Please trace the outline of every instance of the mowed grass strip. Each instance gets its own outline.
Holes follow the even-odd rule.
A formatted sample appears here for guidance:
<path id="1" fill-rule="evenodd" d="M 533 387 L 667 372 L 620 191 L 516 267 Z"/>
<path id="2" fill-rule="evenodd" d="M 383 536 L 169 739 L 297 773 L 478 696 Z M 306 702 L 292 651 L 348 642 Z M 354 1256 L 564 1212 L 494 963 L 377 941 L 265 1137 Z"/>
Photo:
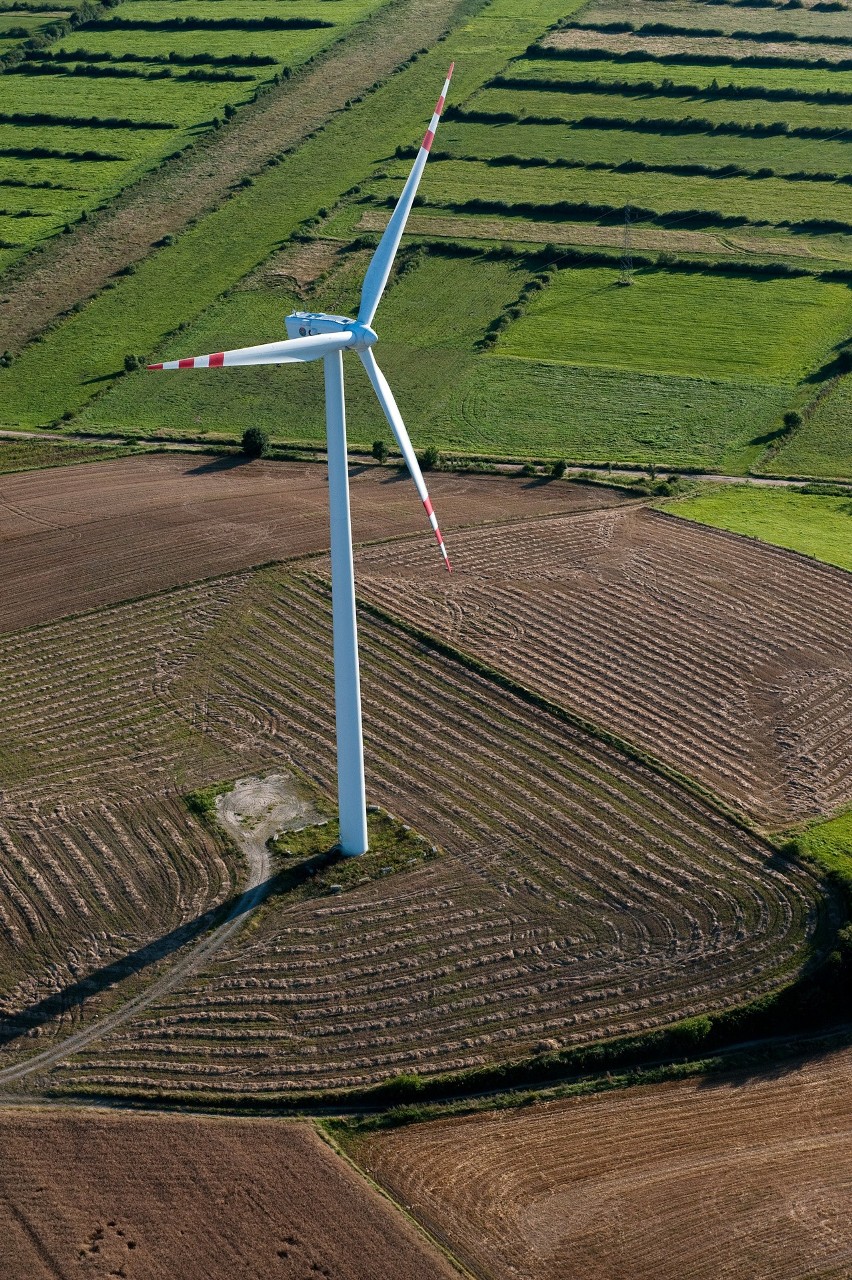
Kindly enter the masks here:
<path id="1" fill-rule="evenodd" d="M 31 345 L 0 377 L 1 421 L 36 425 L 80 408 L 120 372 L 125 352 L 152 352 L 169 332 L 194 317 L 266 257 L 300 222 L 328 204 L 390 154 L 400 142 L 418 141 L 450 59 L 459 59 L 453 90 L 460 100 L 565 13 L 555 0 L 533 0 L 519 20 L 513 0 L 498 0 L 455 32 L 453 36 L 349 111 L 330 122 L 324 131 L 183 235 L 177 243 L 150 257 L 137 271 L 49 334 L 43 343 Z"/>
<path id="2" fill-rule="evenodd" d="M 637 271 L 632 288 L 619 288 L 616 268 L 562 269 L 548 288 L 534 298 L 526 314 L 513 323 L 497 343 L 497 354 L 582 365 L 711 378 L 756 379 L 765 382 L 788 382 L 805 374 L 849 328 L 852 311 L 852 295 L 846 286 L 809 279 L 765 280 L 650 270 Z"/>
<path id="3" fill-rule="evenodd" d="M 848 497 L 814 495 L 783 488 L 758 487 L 753 485 L 733 486 L 722 485 L 699 495 L 667 506 L 668 512 L 711 526 L 759 539 L 852 571 L 852 489 Z"/>

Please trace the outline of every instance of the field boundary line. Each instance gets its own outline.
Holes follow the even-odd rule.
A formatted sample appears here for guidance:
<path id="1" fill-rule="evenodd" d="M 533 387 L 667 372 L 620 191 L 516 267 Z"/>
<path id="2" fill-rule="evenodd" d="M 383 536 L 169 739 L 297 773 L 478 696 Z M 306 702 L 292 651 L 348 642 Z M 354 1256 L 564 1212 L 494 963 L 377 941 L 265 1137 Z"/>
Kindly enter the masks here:
<path id="1" fill-rule="evenodd" d="M 481 1269 L 474 1269 L 457 1256 L 457 1248 L 445 1236 L 418 1219 L 410 1209 L 356 1160 L 319 1117 L 306 1116 L 306 1120 L 317 1134 L 352 1171 L 393 1207 L 415 1230 L 447 1259 L 465 1280 L 491 1280 Z"/>

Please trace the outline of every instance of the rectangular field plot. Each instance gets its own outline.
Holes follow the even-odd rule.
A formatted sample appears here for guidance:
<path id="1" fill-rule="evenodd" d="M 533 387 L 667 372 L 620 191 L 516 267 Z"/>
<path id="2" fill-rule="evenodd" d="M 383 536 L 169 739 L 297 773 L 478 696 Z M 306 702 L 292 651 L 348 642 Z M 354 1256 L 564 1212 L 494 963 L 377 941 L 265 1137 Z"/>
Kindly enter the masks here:
<path id="1" fill-rule="evenodd" d="M 587 24 L 618 22 L 630 22 L 636 27 L 655 23 L 694 28 L 711 28 L 725 34 L 742 31 L 760 34 L 776 31 L 809 37 L 839 36 L 852 45 L 847 11 L 821 11 L 808 4 L 790 6 L 779 3 L 765 6 L 697 3 L 693 0 L 667 0 L 663 3 L 648 4 L 645 0 L 594 0 L 583 12 L 581 22 Z"/>
<path id="2" fill-rule="evenodd" d="M 421 186 L 422 197 L 433 204 L 455 206 L 478 200 L 539 206 L 546 215 L 547 206 L 563 202 L 584 203 L 618 212 L 628 203 L 664 216 L 666 224 L 687 229 L 713 224 L 715 214 L 758 224 L 778 225 L 804 223 L 814 219 L 836 221 L 842 226 L 852 226 L 852 187 L 830 183 L 794 183 L 779 179 L 751 180 L 744 178 L 683 177 L 671 174 L 529 168 L 494 167 L 472 161 L 434 161 L 434 168 L 426 169 Z M 379 180 L 369 188 L 381 199 L 395 185 L 391 180 Z M 593 208 L 588 216 L 595 221 L 599 216 Z"/>
<path id="3" fill-rule="evenodd" d="M 729 86 L 787 91 L 802 95 L 838 92 L 852 94 L 852 73 L 819 68 L 741 65 L 735 61 L 709 65 L 647 60 L 597 59 L 579 55 L 575 58 L 540 58 L 518 59 L 507 65 L 502 75 L 542 81 L 569 82 L 593 79 L 607 83 L 643 84 L 696 87 L 706 91 L 714 84 L 724 91 Z"/>
<path id="4" fill-rule="evenodd" d="M 687 135 L 646 134 L 633 131 L 581 128 L 525 123 L 486 124 L 451 120 L 442 125 L 439 148 L 463 156 L 483 157 L 513 155 L 618 165 L 634 159 L 652 165 L 699 163 L 721 167 L 735 164 L 753 173 L 770 167 L 776 173 L 824 172 L 842 175 L 852 172 L 852 149 L 847 142 L 777 137 L 755 138 L 705 134 Z"/>
<path id="5" fill-rule="evenodd" d="M 475 361 L 463 385 L 455 417 L 431 424 L 426 437 L 433 443 L 464 452 L 476 450 L 514 456 L 542 456 L 594 462 L 619 461 L 632 464 L 717 469 L 741 473 L 763 450 L 753 440 L 772 428 L 789 402 L 790 389 L 782 384 L 680 377 L 489 356 Z"/>
<path id="6" fill-rule="evenodd" d="M 563 119 L 570 122 L 592 117 L 638 121 L 663 121 L 658 132 L 689 133 L 687 128 L 678 129 L 678 122 L 692 118 L 720 125 L 733 122 L 747 130 L 753 125 L 787 124 L 792 130 L 801 127 L 817 127 L 843 134 L 849 121 L 849 103 L 778 102 L 740 98 L 734 99 L 696 94 L 689 98 L 653 94 L 618 93 L 614 88 L 608 93 L 581 91 L 582 78 L 578 77 L 577 91 L 557 90 L 543 86 L 537 89 L 517 87 L 486 88 L 469 100 L 469 109 L 523 116 Z"/>
<path id="7" fill-rule="evenodd" d="M 775 1070 L 625 1090 L 541 1106 L 405 1127 L 355 1140 L 350 1150 L 375 1178 L 484 1273 L 498 1280 L 612 1280 L 629 1275 L 634 1280 L 717 1280 L 721 1276 L 840 1279 L 852 1270 L 852 1237 L 845 1208 L 852 1179 L 852 1135 L 847 1099 L 852 1052 L 845 1050 L 804 1062 L 783 1063 Z"/>
<path id="8" fill-rule="evenodd" d="M 702 377 L 753 378 L 768 382 L 791 382 L 812 368 L 849 327 L 852 316 L 852 294 L 846 286 L 822 283 L 808 278 L 793 280 L 758 280 L 651 270 L 638 272 L 632 288 L 619 288 L 616 269 L 562 269 L 552 284 L 535 297 L 526 314 L 513 323 L 497 343 L 497 354 L 591 366 Z"/>
<path id="9" fill-rule="evenodd" d="M 843 377 L 806 417 L 802 425 L 762 469 L 771 474 L 852 478 L 852 377 Z"/>
<path id="10" fill-rule="evenodd" d="M 852 571 L 852 490 L 848 497 L 817 496 L 784 489 L 758 488 L 754 486 L 720 486 L 699 496 L 679 502 L 668 508 L 674 514 L 791 549 Z"/>
<path id="11" fill-rule="evenodd" d="M 617 53 L 651 53 L 654 58 L 680 55 L 710 57 L 723 63 L 729 59 L 741 59 L 764 55 L 816 62 L 842 64 L 849 60 L 850 46 L 846 44 L 831 44 L 801 40 L 777 42 L 759 41 L 721 36 L 709 37 L 686 35 L 652 35 L 629 33 L 608 33 L 591 27 L 580 29 L 567 28 L 548 35 L 542 43 L 546 46 L 562 49 L 599 49 Z"/>

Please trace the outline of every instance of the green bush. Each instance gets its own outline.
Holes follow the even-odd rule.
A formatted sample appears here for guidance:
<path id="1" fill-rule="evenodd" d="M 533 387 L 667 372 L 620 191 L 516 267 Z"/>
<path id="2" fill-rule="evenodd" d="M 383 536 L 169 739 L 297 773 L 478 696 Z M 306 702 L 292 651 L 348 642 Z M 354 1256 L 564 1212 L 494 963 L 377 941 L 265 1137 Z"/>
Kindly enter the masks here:
<path id="1" fill-rule="evenodd" d="M 268 453 L 270 443 L 268 434 L 262 427 L 250 426 L 244 432 L 242 438 L 242 450 L 248 457 L 257 458 L 263 457 Z"/>
<path id="2" fill-rule="evenodd" d="M 567 468 L 567 463 L 561 459 L 553 462 L 550 469 L 550 475 L 552 479 L 561 479 L 564 475 Z"/>
<path id="3" fill-rule="evenodd" d="M 382 465 L 386 462 L 388 454 L 387 447 L 383 439 L 378 439 L 373 442 L 371 451 L 372 457 Z"/>
<path id="4" fill-rule="evenodd" d="M 437 468 L 440 462 L 440 455 L 436 447 L 430 445 L 418 455 L 418 460 L 422 471 L 427 471 Z"/>

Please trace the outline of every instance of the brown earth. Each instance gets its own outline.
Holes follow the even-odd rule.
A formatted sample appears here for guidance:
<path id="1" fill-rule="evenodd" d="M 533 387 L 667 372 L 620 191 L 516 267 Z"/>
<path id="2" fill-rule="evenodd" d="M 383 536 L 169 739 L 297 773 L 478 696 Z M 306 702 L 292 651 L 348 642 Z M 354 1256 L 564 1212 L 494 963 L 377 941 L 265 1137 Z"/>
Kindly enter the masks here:
<path id="1" fill-rule="evenodd" d="M 0 1113 L 4 1157 L 0 1171 L 0 1272 L 6 1280 L 63 1280 L 67 1277 L 120 1277 L 126 1280 L 323 1280 L 452 1280 L 459 1272 L 394 1208 L 306 1125 L 289 1122 L 17 1109 Z"/>
<path id="2" fill-rule="evenodd" d="M 247 462 L 242 459 L 157 455 L 0 477 L 0 578 L 4 585 L 0 630 L 9 631 L 247 566 L 322 550 L 328 546 L 327 476 L 325 465 Z M 429 485 L 444 529 L 526 515 L 589 510 L 622 501 L 615 492 L 578 486 L 434 473 Z M 433 543 L 421 506 L 410 480 L 395 468 L 352 467 L 351 496 L 355 539 L 366 540 L 423 532 L 424 543 Z"/>
<path id="3" fill-rule="evenodd" d="M 841 61 L 849 57 L 849 48 L 845 46 L 787 42 L 748 41 L 724 37 L 644 36 L 629 33 L 615 34 L 583 29 L 569 29 L 551 34 L 541 43 L 558 48 L 603 49 L 621 53 L 641 51 L 650 52 L 656 56 L 685 53 L 740 58 L 756 55 L 813 60 Z M 705 25 L 714 26 L 712 18 Z"/>
<path id="4" fill-rule="evenodd" d="M 557 223 L 481 217 L 461 217 L 415 213 L 408 218 L 408 233 L 444 236 L 455 239 L 479 238 L 512 242 L 622 246 L 625 229 L 566 222 Z M 737 241 L 704 233 L 645 229 L 635 226 L 631 231 L 631 242 L 636 249 L 706 253 L 716 255 L 751 253 L 814 257 L 812 248 L 789 237 L 739 237 Z M 387 214 L 367 210 L 358 223 L 358 230 L 384 230 L 388 220 Z"/>
<path id="5" fill-rule="evenodd" d="M 279 1093 L 369 1084 L 402 1070 L 447 1071 L 531 1054 L 544 1043 L 572 1045 L 653 1027 L 766 994 L 800 971 L 811 941 L 830 933 L 823 894 L 810 871 L 779 855 L 694 796 L 644 765 L 363 611 L 359 622 L 368 796 L 445 851 L 445 855 L 311 900 L 279 889 L 249 929 L 155 1004 L 50 1072 L 50 1084 L 75 1090 L 204 1088 L 222 1095 Z M 273 569 L 192 588 L 40 630 L 0 644 L 0 722 L 28 765 L 6 796 L 24 842 L 32 822 L 73 786 L 76 797 L 63 825 L 71 837 L 90 796 L 138 795 L 295 765 L 333 796 L 335 771 L 329 592 L 319 562 L 314 571 Z M 21 893 L 42 901 L 10 857 L 6 861 Z"/>
<path id="6" fill-rule="evenodd" d="M 143 259 L 161 237 L 178 231 L 222 200 L 239 178 L 259 171 L 271 156 L 302 141 L 332 115 L 390 73 L 420 47 L 430 46 L 451 22 L 458 6 L 457 0 L 397 0 L 359 26 L 309 68 L 238 114 L 231 126 L 199 140 L 193 149 L 134 185 L 105 212 L 75 227 L 71 235 L 55 237 L 39 254 L 29 256 L 4 278 L 0 303 L 0 349 L 18 350 L 57 316 L 101 289 L 110 277 L 129 264 Z"/>
<path id="7" fill-rule="evenodd" d="M 645 509 L 626 508 L 496 530 L 457 532 L 453 539 L 453 576 L 444 580 L 430 569 L 427 547 L 413 544 L 363 549 L 358 558 L 359 590 L 365 597 L 478 656 L 570 710 L 641 745 L 771 827 L 830 813 L 852 800 L 852 639 L 837 619 L 852 616 L 852 575 L 788 551 Z"/>
<path id="8" fill-rule="evenodd" d="M 767 1280 L 846 1280 L 852 1273 L 852 1113 L 848 1104 L 852 1053 L 848 1050 L 757 1076 L 738 1075 L 650 1088 L 639 1088 L 467 1119 L 406 1127 L 357 1142 L 356 1157 L 402 1203 L 477 1272 L 494 1280 Z"/>

